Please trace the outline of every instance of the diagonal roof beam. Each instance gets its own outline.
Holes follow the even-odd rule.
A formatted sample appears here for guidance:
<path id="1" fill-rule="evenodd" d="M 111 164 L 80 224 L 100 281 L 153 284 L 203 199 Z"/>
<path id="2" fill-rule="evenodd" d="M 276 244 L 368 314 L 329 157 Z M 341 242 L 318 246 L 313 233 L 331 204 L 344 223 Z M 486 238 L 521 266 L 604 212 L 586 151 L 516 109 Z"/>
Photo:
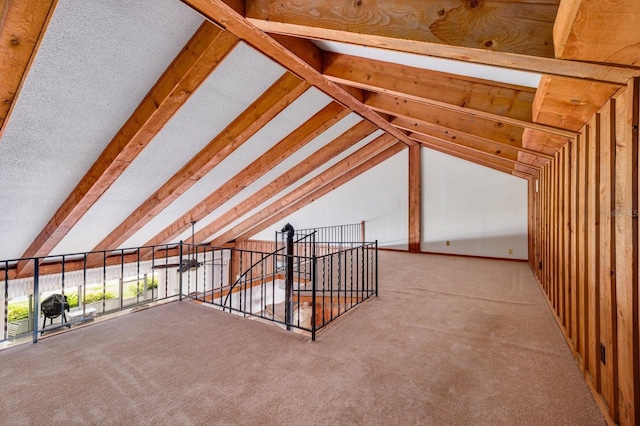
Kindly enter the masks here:
<path id="1" fill-rule="evenodd" d="M 208 238 L 268 200 L 272 197 L 357 143 L 377 130 L 375 126 L 367 121 L 363 120 L 330 142 L 289 170 L 268 184 L 251 196 L 223 214 L 195 234 L 195 241 L 204 241 Z"/>
<path id="2" fill-rule="evenodd" d="M 510 144 L 483 138 L 453 129 L 444 127 L 415 119 L 411 119 L 403 117 L 390 116 L 389 120 L 391 124 L 401 129 L 426 135 L 437 137 L 444 140 L 449 140 L 453 141 L 463 139 L 468 139 L 500 146 L 504 149 L 526 153 L 532 156 L 539 157 L 543 159 L 550 160 L 554 158 L 553 156 L 542 152 L 525 148 L 516 144 Z"/>
<path id="3" fill-rule="evenodd" d="M 532 121 L 532 106 L 536 89 L 493 82 L 469 77 L 465 77 L 351 56 L 325 52 L 323 56 L 323 75 L 332 81 L 370 91 L 380 92 L 431 105 L 439 108 L 482 118 L 568 137 L 576 136 L 576 131 L 538 123 Z"/>
<path id="4" fill-rule="evenodd" d="M 200 85 L 222 61 L 239 41 L 236 36 L 205 21 L 170 65 L 123 126 L 25 252 L 21 257 L 34 257 L 47 255 L 123 172 Z M 18 276 L 30 273 L 34 262 L 24 262 L 18 269 Z"/>
<path id="5" fill-rule="evenodd" d="M 403 13 L 398 13 L 398 2 L 345 2 L 338 0 L 326 0 L 310 2 L 297 1 L 283 2 L 276 0 L 247 0 L 245 13 L 248 20 L 257 27 L 267 32 L 306 38 L 332 41 L 412 53 L 427 56 L 545 74 L 571 77 L 613 83 L 623 86 L 633 77 L 640 75 L 640 70 L 590 63 L 554 59 L 551 47 L 553 41 L 547 30 L 549 24 L 554 25 L 555 13 L 548 10 L 543 21 L 538 23 L 539 14 L 532 14 L 528 28 L 532 31 L 524 37 L 522 33 L 510 40 L 522 42 L 519 48 L 500 51 L 501 40 L 509 39 L 507 34 L 522 31 L 520 20 L 516 26 L 513 20 L 507 17 L 509 13 L 526 14 L 529 7 L 537 7 L 522 2 L 493 2 L 493 7 L 482 7 L 484 2 L 469 2 L 480 6 L 474 11 L 455 3 L 455 11 L 436 3 L 431 4 L 422 1 L 402 2 Z M 417 32 L 415 28 L 406 29 L 417 19 L 432 16 L 448 20 L 450 14 L 459 15 L 469 12 L 472 21 L 486 27 L 469 34 L 471 43 L 480 41 L 479 45 L 469 45 L 458 38 L 466 28 L 453 27 L 447 37 L 424 36 L 431 33 L 431 26 L 424 23 Z M 498 8 L 510 3 L 518 9 L 506 13 L 497 25 L 476 18 L 489 10 Z M 346 15 L 338 16 L 332 11 L 357 6 L 361 8 Z M 546 53 L 527 48 L 531 36 L 537 41 L 538 48 L 547 49 Z M 545 28 L 546 42 L 541 45 L 537 34 L 541 22 Z M 493 37 L 485 34 L 486 30 L 493 28 L 499 32 Z M 390 20 L 383 25 L 373 17 Z M 368 11 L 372 4 L 377 10 Z M 444 44 L 443 40 L 448 40 L 451 44 Z M 434 8 L 425 12 L 425 7 Z M 437 28 L 442 24 L 435 22 Z"/>
<path id="6" fill-rule="evenodd" d="M 512 125 L 493 122 L 475 117 L 467 116 L 441 110 L 429 105 L 384 94 L 365 92 L 365 104 L 378 112 L 404 118 L 415 119 L 442 127 L 454 129 L 472 135 L 507 144 L 521 146 L 523 129 Z"/>
<path id="7" fill-rule="evenodd" d="M 218 23 L 267 56 L 271 58 L 335 100 L 392 135 L 407 145 L 415 145 L 414 141 L 406 137 L 404 133 L 395 128 L 373 111 L 338 85 L 328 80 L 316 69 L 302 58 L 250 23 L 243 15 L 243 9 L 235 1 L 232 8 L 222 0 L 181 0 L 207 18 Z"/>
<path id="8" fill-rule="evenodd" d="M 296 202 L 303 197 L 312 192 L 326 185 L 338 177 L 346 173 L 392 145 L 396 145 L 403 149 L 403 144 L 398 144 L 396 139 L 387 134 L 384 134 L 357 151 L 320 174 L 277 200 L 250 217 L 213 239 L 210 244 L 214 246 L 220 246 L 229 242 L 248 232 L 259 224 L 281 211 L 284 207 Z"/>
<path id="9" fill-rule="evenodd" d="M 188 229 L 192 221 L 198 221 L 221 206 L 239 192 L 273 168 L 350 113 L 351 112 L 336 102 L 332 102 L 313 116 L 232 178 L 226 182 L 195 206 L 147 242 L 145 246 L 164 244 L 169 242 Z"/>
<path id="10" fill-rule="evenodd" d="M 160 212 L 238 148 L 266 124 L 289 105 L 309 88 L 307 84 L 291 73 L 286 73 L 279 79 L 233 121 L 163 185 L 94 248 L 94 251 L 113 249 L 121 245 Z"/>
<path id="11" fill-rule="evenodd" d="M 285 205 L 286 207 L 274 215 L 265 220 L 238 237 L 236 241 L 243 241 L 248 239 L 257 233 L 269 227 L 329 193 L 358 176 L 392 157 L 407 148 L 402 143 L 396 143 L 350 170 L 332 180 L 320 188 L 310 193 L 293 203 Z"/>
<path id="12" fill-rule="evenodd" d="M 19 1 L 2 0 L 0 6 L 0 139 L 3 134 L 23 83 L 37 52 L 41 40 L 45 32 L 57 4 L 57 0 L 41 0 Z"/>

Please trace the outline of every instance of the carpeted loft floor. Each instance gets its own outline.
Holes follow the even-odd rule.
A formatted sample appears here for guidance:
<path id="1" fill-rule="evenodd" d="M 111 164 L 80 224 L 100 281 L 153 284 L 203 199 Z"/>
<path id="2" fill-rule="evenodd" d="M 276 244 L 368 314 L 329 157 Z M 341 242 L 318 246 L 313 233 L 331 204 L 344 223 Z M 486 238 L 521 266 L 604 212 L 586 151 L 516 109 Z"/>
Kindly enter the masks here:
<path id="1" fill-rule="evenodd" d="M 317 337 L 317 341 L 266 324 L 226 314 L 191 302 L 174 302 L 40 340 L 36 345 L 28 344 L 0 351 L 0 425 L 130 425 L 291 424 L 302 425 L 357 424 L 494 425 L 498 424 L 587 425 L 605 423 L 526 263 L 380 252 L 380 297 L 365 303 Z"/>

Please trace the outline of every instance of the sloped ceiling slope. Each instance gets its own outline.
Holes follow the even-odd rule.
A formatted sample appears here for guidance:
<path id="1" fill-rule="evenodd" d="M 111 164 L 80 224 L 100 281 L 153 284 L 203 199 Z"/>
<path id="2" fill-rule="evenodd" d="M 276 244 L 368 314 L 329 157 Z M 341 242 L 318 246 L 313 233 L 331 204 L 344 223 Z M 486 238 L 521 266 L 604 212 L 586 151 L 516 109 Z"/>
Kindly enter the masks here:
<path id="1" fill-rule="evenodd" d="M 569 19 L 576 14 L 555 0 L 525 1 L 404 2 L 400 11 L 395 2 L 228 0 L 99 1 L 37 0 L 30 2 L 4 1 L 0 7 L 0 91 L 0 259 L 39 256 L 174 242 L 190 238 L 193 221 L 196 241 L 218 245 L 254 236 L 292 211 L 300 209 L 345 181 L 409 148 L 426 147 L 524 179 L 533 179 L 561 146 L 577 136 L 582 120 L 639 72 L 633 67 L 579 62 L 580 35 L 587 33 L 582 21 Z M 561 36 L 571 48 L 571 61 L 554 58 L 553 46 Z M 12 274 L 28 275 L 28 266 L 20 263 Z M 584 1 L 579 12 L 599 11 Z M 581 105 L 561 115 L 561 105 Z M 617 45 L 635 42 L 633 32 Z"/>

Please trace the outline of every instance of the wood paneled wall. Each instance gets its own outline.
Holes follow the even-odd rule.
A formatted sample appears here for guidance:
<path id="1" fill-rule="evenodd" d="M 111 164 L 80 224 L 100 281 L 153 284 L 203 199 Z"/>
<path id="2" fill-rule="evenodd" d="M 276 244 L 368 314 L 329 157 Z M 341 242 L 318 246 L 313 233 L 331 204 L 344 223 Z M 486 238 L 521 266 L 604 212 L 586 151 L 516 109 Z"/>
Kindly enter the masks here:
<path id="1" fill-rule="evenodd" d="M 542 289 L 599 405 L 609 421 L 625 425 L 640 424 L 640 334 L 638 276 L 638 151 L 639 88 L 637 78 L 613 96 L 587 123 L 576 138 L 563 147 L 529 184 L 529 261 Z"/>

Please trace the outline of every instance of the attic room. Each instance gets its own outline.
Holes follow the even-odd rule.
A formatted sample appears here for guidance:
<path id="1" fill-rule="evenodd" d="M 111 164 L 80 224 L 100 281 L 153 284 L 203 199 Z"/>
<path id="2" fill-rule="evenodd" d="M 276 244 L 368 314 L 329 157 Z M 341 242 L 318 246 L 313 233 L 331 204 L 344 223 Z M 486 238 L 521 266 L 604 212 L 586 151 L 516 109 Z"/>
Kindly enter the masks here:
<path id="1" fill-rule="evenodd" d="M 0 354 L 0 423 L 128 423 L 235 424 L 300 422 L 302 412 L 306 423 L 535 424 L 640 424 L 640 294 L 638 290 L 638 122 L 640 118 L 640 15 L 636 1 L 555 0 L 323 1 L 223 0 L 29 0 L 0 0 L 0 304 L 4 307 Z M 67 380 L 60 395 L 34 396 Z"/>

